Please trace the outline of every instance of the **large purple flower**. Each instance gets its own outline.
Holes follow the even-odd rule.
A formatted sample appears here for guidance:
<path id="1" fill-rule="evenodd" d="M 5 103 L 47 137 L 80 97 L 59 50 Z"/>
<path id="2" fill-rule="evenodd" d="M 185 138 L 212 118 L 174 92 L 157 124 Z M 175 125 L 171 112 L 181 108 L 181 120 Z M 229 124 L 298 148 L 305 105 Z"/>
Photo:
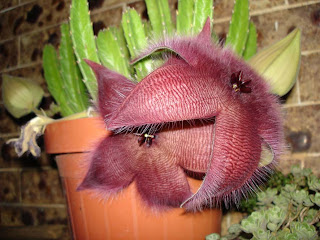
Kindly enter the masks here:
<path id="1" fill-rule="evenodd" d="M 134 182 L 141 197 L 149 206 L 159 208 L 183 206 L 188 210 L 200 209 L 205 205 L 218 205 L 222 200 L 238 202 L 240 196 L 255 187 L 257 181 L 263 178 L 280 154 L 283 144 L 283 137 L 280 107 L 275 96 L 271 95 L 265 81 L 242 60 L 235 56 L 230 50 L 214 45 L 211 41 L 210 23 L 208 20 L 201 33 L 196 37 L 165 39 L 147 49 L 141 56 L 139 60 L 159 50 L 167 50 L 171 52 L 164 65 L 156 69 L 137 84 L 114 72 L 94 62 L 87 61 L 94 71 L 98 80 L 99 110 L 105 121 L 107 129 L 112 130 L 114 134 L 102 140 L 92 154 L 89 170 L 79 189 L 96 189 L 108 196 L 117 193 Z M 187 179 L 187 175 L 202 176 L 204 177 L 203 183 L 196 193 L 191 192 Z M 272 153 L 267 165 L 262 167 L 261 162 L 263 148 Z"/>

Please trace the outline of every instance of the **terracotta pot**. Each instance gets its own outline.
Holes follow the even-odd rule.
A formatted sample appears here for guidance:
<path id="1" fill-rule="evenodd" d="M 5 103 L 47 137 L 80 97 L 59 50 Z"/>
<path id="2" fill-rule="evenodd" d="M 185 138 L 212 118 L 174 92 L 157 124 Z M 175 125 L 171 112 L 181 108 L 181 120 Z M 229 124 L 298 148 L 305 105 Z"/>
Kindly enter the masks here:
<path id="1" fill-rule="evenodd" d="M 220 232 L 221 216 L 221 211 L 217 209 L 213 209 L 194 214 L 190 213 L 186 214 L 183 209 L 174 209 L 160 214 L 156 214 L 150 211 L 146 206 L 142 204 L 136 192 L 134 184 L 132 184 L 115 198 L 105 201 L 101 201 L 91 193 L 87 191 L 83 191 L 77 192 L 76 189 L 84 176 L 86 169 L 83 162 L 95 143 L 108 134 L 102 122 L 99 118 L 85 118 L 75 120 L 63 121 L 51 124 L 47 126 L 45 134 L 45 144 L 47 153 L 53 154 L 57 154 L 56 159 L 63 184 L 68 204 L 68 208 L 74 239 L 90 239 L 95 240 L 104 239 L 123 239 L 127 240 L 136 239 L 175 239 L 173 240 L 181 239 L 185 240 L 192 239 L 205 239 L 205 236 L 214 232 Z M 188 179 L 193 189 L 199 188 L 201 181 Z"/>

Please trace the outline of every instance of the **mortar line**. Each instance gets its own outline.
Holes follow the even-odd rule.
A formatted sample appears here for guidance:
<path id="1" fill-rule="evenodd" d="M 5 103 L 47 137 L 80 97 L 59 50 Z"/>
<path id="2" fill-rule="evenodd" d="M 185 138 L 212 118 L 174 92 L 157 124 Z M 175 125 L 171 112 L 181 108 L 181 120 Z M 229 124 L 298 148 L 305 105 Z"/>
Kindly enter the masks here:
<path id="1" fill-rule="evenodd" d="M 320 101 L 315 101 L 313 102 L 304 102 L 300 103 L 284 104 L 283 106 L 284 108 L 297 107 L 312 106 L 316 105 L 320 105 Z"/>
<path id="2" fill-rule="evenodd" d="M 0 207 L 24 207 L 41 208 L 66 208 L 66 204 L 47 204 L 25 203 L 8 203 L 2 202 L 1 204 L 0 202 Z"/>
<path id="3" fill-rule="evenodd" d="M 312 0 L 314 1 L 310 1 L 302 3 L 298 3 L 287 5 L 282 5 L 269 8 L 260 10 L 256 10 L 251 12 L 250 17 L 255 16 L 271 13 L 284 10 L 294 9 L 295 8 L 307 6 L 315 4 L 320 3 L 320 0 Z M 215 23 L 213 24 L 226 22 L 231 20 L 231 16 L 227 16 L 229 17 L 225 17 L 218 19 L 217 19 L 213 22 Z"/>
<path id="4" fill-rule="evenodd" d="M 306 56 L 308 56 L 314 54 L 320 53 L 320 49 L 314 49 L 312 50 L 305 50 L 301 52 L 301 55 Z"/>
<path id="5" fill-rule="evenodd" d="M 0 168 L 0 172 L 15 172 L 22 171 L 20 172 L 25 171 L 33 171 L 31 170 L 38 171 L 43 171 L 52 170 L 56 170 L 56 168 L 51 167 L 47 166 L 33 167 L 25 167 L 21 166 L 23 167 L 6 168 Z"/>
<path id="6" fill-rule="evenodd" d="M 301 98 L 300 83 L 300 78 L 298 75 L 297 79 L 296 84 L 298 99 L 298 104 L 301 105 Z"/>
<path id="7" fill-rule="evenodd" d="M 35 0 L 31 0 L 23 3 L 22 4 L 20 0 L 19 1 L 19 3 L 15 6 L 10 7 L 0 10 L 0 14 L 10 11 L 16 8 L 21 7 L 28 4 L 32 2 L 35 2 Z"/>
<path id="8" fill-rule="evenodd" d="M 22 64 L 18 66 L 19 65 L 10 68 L 2 69 L 0 72 L 1 73 L 5 73 L 16 70 L 29 67 L 35 66 L 43 63 L 42 62 L 41 60 L 39 61 L 28 63 Z"/>
<path id="9" fill-rule="evenodd" d="M 20 134 L 20 132 L 16 132 L 12 133 L 0 133 L 0 139 L 7 139 L 15 137 L 18 137 Z"/>
<path id="10" fill-rule="evenodd" d="M 100 13 L 106 11 L 118 8 L 122 8 L 123 10 L 123 5 L 125 5 L 125 3 L 119 3 L 109 6 L 104 7 L 99 9 L 95 9 L 91 11 L 90 12 L 90 16 L 92 16 Z"/>
<path id="11" fill-rule="evenodd" d="M 17 66 L 20 66 L 21 60 L 21 38 L 19 35 L 17 39 L 18 44 L 17 49 L 18 53 L 17 56 L 18 54 L 17 58 L 18 56 Z"/>

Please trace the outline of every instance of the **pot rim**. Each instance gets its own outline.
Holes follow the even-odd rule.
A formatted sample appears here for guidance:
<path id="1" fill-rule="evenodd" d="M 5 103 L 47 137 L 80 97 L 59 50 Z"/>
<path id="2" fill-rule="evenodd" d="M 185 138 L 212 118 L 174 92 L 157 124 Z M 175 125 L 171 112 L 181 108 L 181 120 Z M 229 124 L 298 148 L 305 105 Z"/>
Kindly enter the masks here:
<path id="1" fill-rule="evenodd" d="M 44 135 L 45 148 L 47 153 L 53 154 L 75 153 L 80 152 L 87 152 L 91 151 L 96 144 L 98 142 L 104 137 L 108 136 L 110 133 L 106 128 L 103 121 L 101 117 L 88 117 L 86 118 L 76 119 L 72 120 L 58 121 L 47 125 Z"/>

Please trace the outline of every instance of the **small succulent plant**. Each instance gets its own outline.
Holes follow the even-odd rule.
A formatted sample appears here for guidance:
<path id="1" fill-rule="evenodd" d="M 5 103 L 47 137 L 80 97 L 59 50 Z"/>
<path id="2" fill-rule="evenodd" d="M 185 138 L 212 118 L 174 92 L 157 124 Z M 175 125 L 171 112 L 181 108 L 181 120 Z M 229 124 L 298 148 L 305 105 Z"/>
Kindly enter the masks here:
<path id="1" fill-rule="evenodd" d="M 255 210 L 246 218 L 242 220 L 240 224 L 232 225 L 228 230 L 228 235 L 222 237 L 217 234 L 212 234 L 207 236 L 206 240 L 249 239 L 268 239 L 273 240 L 281 239 L 285 240 L 300 239 L 311 240 L 319 239 L 320 223 L 320 179 L 309 169 L 302 169 L 298 166 L 292 166 L 291 173 L 285 177 L 280 172 L 271 178 L 265 190 L 258 193 L 254 206 Z"/>

